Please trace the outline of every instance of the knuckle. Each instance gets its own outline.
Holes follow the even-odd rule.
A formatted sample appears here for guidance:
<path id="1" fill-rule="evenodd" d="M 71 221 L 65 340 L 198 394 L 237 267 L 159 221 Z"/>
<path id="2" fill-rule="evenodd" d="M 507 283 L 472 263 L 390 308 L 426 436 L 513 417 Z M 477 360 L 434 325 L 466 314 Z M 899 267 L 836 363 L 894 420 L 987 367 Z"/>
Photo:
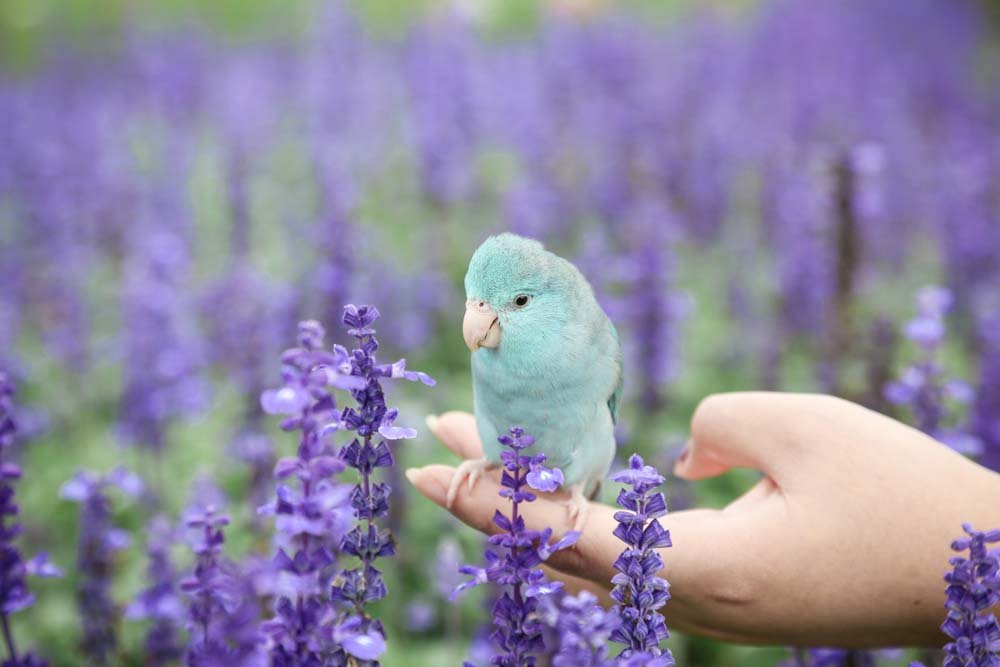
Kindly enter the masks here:
<path id="1" fill-rule="evenodd" d="M 452 513 L 463 522 L 482 533 L 488 536 L 495 534 L 499 531 L 493 520 L 493 515 L 491 511 L 487 511 L 464 498 L 460 496 Z"/>
<path id="2" fill-rule="evenodd" d="M 552 566 L 561 571 L 571 574 L 576 574 L 585 572 L 585 566 L 586 560 L 578 542 L 566 548 L 552 554 L 550 560 Z"/>
<path id="3" fill-rule="evenodd" d="M 493 519 L 493 514 L 490 513 L 476 512 L 473 519 L 473 525 L 481 532 L 489 536 L 499 533 L 500 529 L 496 525 Z"/>
<path id="4" fill-rule="evenodd" d="M 691 422 L 691 434 L 697 440 L 709 435 L 719 421 L 725 410 L 726 405 L 731 398 L 725 394 L 715 393 L 706 396 L 700 401 L 692 415 Z"/>
<path id="5" fill-rule="evenodd" d="M 760 573 L 748 572 L 746 566 L 736 565 L 730 565 L 705 578 L 703 594 L 706 601 L 720 608 L 745 608 L 753 606 L 764 598 L 764 591 L 767 587 L 760 584 Z"/>

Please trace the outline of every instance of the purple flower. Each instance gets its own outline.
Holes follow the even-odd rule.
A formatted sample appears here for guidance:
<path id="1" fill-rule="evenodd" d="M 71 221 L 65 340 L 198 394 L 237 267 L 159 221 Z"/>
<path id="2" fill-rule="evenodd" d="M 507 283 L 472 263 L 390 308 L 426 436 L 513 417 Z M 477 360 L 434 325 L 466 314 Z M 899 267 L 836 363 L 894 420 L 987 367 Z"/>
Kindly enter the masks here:
<path id="1" fill-rule="evenodd" d="M 619 572 L 611 579 L 614 586 L 611 595 L 621 618 L 621 626 L 614 631 L 611 640 L 624 645 L 621 658 L 634 658 L 638 653 L 662 657 L 666 665 L 673 665 L 673 659 L 669 650 L 661 651 L 660 643 L 670 635 L 659 609 L 670 599 L 668 581 L 656 575 L 663 569 L 663 561 L 656 549 L 671 547 L 670 533 L 659 524 L 658 518 L 668 513 L 663 493 L 654 491 L 665 479 L 651 467 L 646 465 L 639 455 L 634 454 L 630 459 L 628 468 L 611 476 L 611 480 L 627 485 L 619 493 L 617 501 L 624 511 L 615 512 L 614 518 L 619 523 L 613 534 L 626 544 L 626 548 L 615 562 L 613 567 Z"/>
<path id="2" fill-rule="evenodd" d="M 550 595 L 541 599 L 540 616 L 547 625 L 555 630 L 555 635 L 558 639 L 558 649 L 553 658 L 552 664 L 556 667 L 610 667 L 617 662 L 608 655 L 607 643 L 612 634 L 621 624 L 617 609 L 605 610 L 593 594 L 585 591 L 575 596 L 561 595 Z"/>
<path id="3" fill-rule="evenodd" d="M 852 650 L 837 648 L 810 648 L 796 650 L 794 656 L 791 660 L 780 663 L 780 667 L 876 667 L 876 652 Z"/>
<path id="4" fill-rule="evenodd" d="M 508 434 L 501 435 L 497 440 L 509 449 L 501 453 L 503 469 L 500 496 L 511 500 L 511 512 L 508 517 L 497 509 L 493 521 L 502 532 L 489 538 L 490 547 L 485 551 L 486 567 L 465 566 L 460 570 L 473 578 L 458 586 L 452 594 L 452 600 L 463 590 L 488 582 L 503 585 L 504 591 L 493 606 L 492 613 L 495 628 L 491 638 L 501 652 L 492 658 L 494 665 L 536 665 L 536 655 L 544 649 L 543 624 L 538 617 L 539 599 L 560 590 L 561 583 L 548 581 L 539 567 L 554 551 L 572 546 L 580 536 L 577 531 L 569 531 L 560 539 L 550 544 L 552 530 L 547 528 L 541 531 L 527 529 L 520 508 L 521 503 L 534 501 L 537 496 L 526 490 L 528 471 L 544 462 L 545 454 L 527 456 L 519 453 L 534 443 L 534 438 L 518 427 L 511 427 Z"/>
<path id="5" fill-rule="evenodd" d="M 361 567 L 342 570 L 332 588 L 332 600 L 343 608 L 340 624 L 356 623 L 356 632 L 371 639 L 362 646 L 356 642 L 342 644 L 343 651 L 359 659 L 374 661 L 380 655 L 375 650 L 386 645 L 383 625 L 368 615 L 364 607 L 385 597 L 387 592 L 380 570 L 374 566 L 377 559 L 395 555 L 395 542 L 390 531 L 379 527 L 377 521 L 389 515 L 390 484 L 373 480 L 373 473 L 379 468 L 391 468 L 395 462 L 387 440 L 415 437 L 417 431 L 393 426 L 399 411 L 387 408 L 381 383 L 382 378 L 401 378 L 433 386 L 434 380 L 425 374 L 406 370 L 404 360 L 388 365 L 377 365 L 375 354 L 379 346 L 372 324 L 380 317 L 376 307 L 346 305 L 342 321 L 357 342 L 350 354 L 350 376 L 362 382 L 350 392 L 357 405 L 343 409 L 341 420 L 344 429 L 355 432 L 358 436 L 340 450 L 340 458 L 359 473 L 360 480 L 351 493 L 350 503 L 358 522 L 354 529 L 344 537 L 340 550 L 358 558 Z"/>
<path id="6" fill-rule="evenodd" d="M 1000 602 L 1000 552 L 988 549 L 987 544 L 1000 542 L 1000 530 L 978 531 L 966 522 L 962 527 L 967 536 L 954 541 L 951 546 L 955 552 L 968 552 L 968 557 L 956 556 L 949 560 L 954 570 L 945 575 L 947 620 L 942 624 L 942 631 L 954 640 L 945 646 L 945 667 L 963 667 L 967 665 L 1000 665 L 1000 625 L 989 609 Z"/>
<path id="7" fill-rule="evenodd" d="M 236 566 L 223 558 L 224 527 L 229 524 L 229 516 L 219 513 L 214 503 L 201 501 L 187 511 L 185 520 L 190 536 L 189 540 L 196 557 L 194 569 L 190 576 L 181 582 L 180 588 L 188 598 L 188 626 L 190 638 L 185 660 L 190 667 L 264 667 L 267 663 L 261 635 L 256 630 L 257 606 L 250 598 L 249 591 Z M 222 496 L 212 487 L 208 487 L 202 497 Z"/>
<path id="8" fill-rule="evenodd" d="M 427 632 L 433 628 L 437 621 L 437 611 L 434 605 L 424 600 L 417 600 L 407 604 L 404 613 L 405 621 L 405 625 L 408 631 L 412 633 L 422 633 Z"/>
<path id="9" fill-rule="evenodd" d="M 80 648 L 90 661 L 98 665 L 110 664 L 118 646 L 116 621 L 119 611 L 110 594 L 111 577 L 115 566 L 115 552 L 127 547 L 130 542 L 130 534 L 113 526 L 110 499 L 107 492 L 110 487 L 117 487 L 125 494 L 136 498 L 145 489 L 138 477 L 123 468 L 117 468 L 103 476 L 84 471 L 79 472 L 61 487 L 61 497 L 80 504 L 80 532 L 78 540 L 77 565 L 78 580 L 76 594 L 83 632 Z"/>
<path id="10" fill-rule="evenodd" d="M 324 350 L 324 329 L 317 321 L 304 321 L 299 324 L 298 345 L 281 355 L 283 387 L 262 393 L 261 404 L 266 412 L 286 416 L 281 425 L 285 431 L 299 431 L 298 455 L 278 460 L 273 474 L 279 482 L 273 501 L 259 509 L 260 513 L 276 516 L 276 550 L 269 579 L 275 595 L 274 615 L 260 627 L 271 640 L 270 659 L 274 665 L 321 665 L 330 651 L 332 607 L 330 598 L 325 589 L 334 569 L 335 557 L 351 524 L 350 487 L 337 482 L 335 476 L 346 467 L 333 448 L 331 436 L 342 424 L 331 389 L 363 386 L 363 380 L 351 376 L 352 367 L 345 349 L 336 345 L 331 352 Z"/>
<path id="11" fill-rule="evenodd" d="M 444 538 L 439 542 L 434 561 L 434 572 L 433 577 L 437 593 L 442 599 L 447 599 L 455 588 L 461 584 L 461 579 L 458 571 L 461 566 L 462 554 L 461 544 L 454 538 L 449 536 Z"/>
<path id="12" fill-rule="evenodd" d="M 147 619 L 151 621 L 145 640 L 145 658 L 148 664 L 156 666 L 171 664 L 180 658 L 183 652 L 179 642 L 178 630 L 184 619 L 184 610 L 176 589 L 176 573 L 170 558 L 170 549 L 176 538 L 175 531 L 169 520 L 162 516 L 152 519 L 147 530 L 147 553 L 149 561 L 147 576 L 149 584 L 125 610 L 125 617 L 131 619 Z"/>
<path id="13" fill-rule="evenodd" d="M 412 141 L 419 168 L 420 181 L 426 198 L 438 206 L 445 206 L 468 196 L 473 185 L 469 175 L 473 174 L 475 108 L 472 103 L 469 64 L 473 61 L 475 45 L 470 38 L 471 32 L 463 21 L 451 20 L 436 26 L 424 26 L 410 34 L 405 63 L 406 84 L 409 92 L 409 108 L 413 131 Z"/>
<path id="14" fill-rule="evenodd" d="M 200 311 L 205 324 L 207 346 L 213 360 L 221 366 L 240 391 L 243 404 L 242 420 L 229 443 L 229 449 L 235 457 L 248 465 L 251 478 L 249 496 L 254 506 L 264 504 L 272 492 L 271 474 L 274 464 L 274 442 L 263 431 L 263 411 L 259 401 L 265 382 L 266 363 L 280 350 L 287 325 L 294 321 L 293 310 L 295 303 L 291 290 L 270 281 L 253 269 L 247 256 L 249 249 L 249 223 L 245 193 L 232 193 L 232 188 L 244 182 L 242 178 L 231 183 L 231 194 L 239 195 L 233 200 L 233 244 L 230 269 L 212 283 L 200 299 Z M 263 528 L 262 521 L 254 521 L 253 526 L 257 531 Z"/>
<path id="15" fill-rule="evenodd" d="M 639 487 L 649 489 L 660 485 L 666 480 L 663 476 L 659 474 L 657 470 L 651 466 L 645 464 L 641 457 L 637 456 L 632 456 L 629 461 L 629 467 L 610 476 L 611 481 L 635 487 Z"/>
<path id="16" fill-rule="evenodd" d="M 45 554 L 41 553 L 26 562 L 14 541 L 21 532 L 21 526 L 17 521 L 19 507 L 15 499 L 14 481 L 20 479 L 22 474 L 20 467 L 11 460 L 11 449 L 17 434 L 17 427 L 13 417 L 15 384 L 8 374 L 0 368 L 0 620 L 9 658 L 3 663 L 18 667 L 44 667 L 47 663 L 29 652 L 18 655 L 13 636 L 9 631 L 9 616 L 32 605 L 35 597 L 28 591 L 24 575 L 45 576 L 61 576 L 61 571 L 49 562 Z"/>
<path id="17" fill-rule="evenodd" d="M 188 650 L 188 663 L 198 664 L 205 656 L 212 654 L 217 640 L 214 635 L 213 617 L 224 615 L 228 603 L 225 576 L 221 568 L 222 545 L 224 541 L 223 527 L 230 523 L 228 515 L 217 515 L 214 506 L 209 505 L 200 512 L 192 512 L 185 520 L 186 527 L 194 529 L 195 535 L 192 546 L 196 557 L 196 563 L 192 575 L 181 583 L 181 590 L 190 598 L 189 613 L 192 638 Z"/>
<path id="18" fill-rule="evenodd" d="M 16 388 L 13 378 L 5 370 L 0 370 L 0 449 L 7 450 L 15 441 L 17 434 L 17 427 L 14 414 L 15 408 L 13 398 Z"/>
<path id="19" fill-rule="evenodd" d="M 980 335 L 982 354 L 972 410 L 972 419 L 973 431 L 982 443 L 983 454 L 981 460 L 982 464 L 994 470 L 1000 470 L 1000 317 L 994 317 L 984 322 L 980 328 Z"/>
<path id="20" fill-rule="evenodd" d="M 946 332 L 946 328 L 942 320 L 937 316 L 934 317 L 917 317 L 906 324 L 903 329 L 904 336 L 910 340 L 925 348 L 932 348 L 942 342 Z"/>
<path id="21" fill-rule="evenodd" d="M 674 238 L 677 226 L 674 214 L 657 203 L 638 201 L 629 215 L 632 243 L 625 266 L 624 277 L 628 296 L 622 304 L 622 315 L 628 325 L 631 335 L 626 346 L 633 367 L 639 374 L 639 402 L 645 410 L 652 412 L 662 406 L 667 385 L 676 377 L 679 364 L 680 327 L 692 308 L 691 299 L 674 288 Z"/>
<path id="22" fill-rule="evenodd" d="M 548 468 L 540 463 L 536 463 L 531 466 L 530 472 L 526 475 L 526 481 L 529 486 L 539 491 L 546 492 L 552 492 L 557 490 L 564 482 L 564 477 L 562 471 L 557 468 Z"/>
<path id="23" fill-rule="evenodd" d="M 663 654 L 639 652 L 641 653 L 632 653 L 629 657 L 620 656 L 617 660 L 616 664 L 620 667 L 672 667 L 675 663 L 673 658 L 669 653 Z"/>
<path id="24" fill-rule="evenodd" d="M 286 415 L 281 428 L 301 432 L 297 456 L 278 460 L 273 474 L 279 481 L 274 500 L 260 510 L 276 516 L 278 550 L 274 560 L 275 615 L 262 626 L 272 641 L 271 659 L 274 665 L 323 664 L 351 660 L 374 661 L 386 649 L 383 626 L 364 612 L 366 605 L 385 596 L 386 590 L 374 561 L 395 552 L 392 536 L 374 523 L 388 513 L 389 485 L 372 480 L 373 471 L 393 465 L 392 454 L 384 438 L 414 437 L 415 431 L 393 425 L 399 412 L 386 408 L 380 378 L 401 378 L 434 384 L 428 375 L 406 370 L 404 361 L 378 366 L 374 354 L 378 347 L 371 325 L 379 315 L 375 307 L 345 307 L 344 322 L 359 346 L 350 352 L 338 345 L 330 353 L 323 349 L 324 329 L 315 321 L 300 322 L 298 346 L 282 354 L 283 387 L 263 392 L 260 403 L 266 412 Z M 337 553 L 353 555 L 361 561 L 361 568 L 343 570 L 334 577 Z M 338 410 L 331 389 L 349 389 L 358 406 Z M 360 473 L 362 479 L 353 489 L 334 480 L 348 465 Z M 354 431 L 358 437 L 335 452 L 331 436 L 338 430 Z M 360 522 L 351 530 L 352 516 Z"/>
<path id="25" fill-rule="evenodd" d="M 126 270 L 125 289 L 122 300 L 122 326 L 123 388 L 120 400 L 118 433 L 126 443 L 158 451 L 166 445 L 167 430 L 171 421 L 202 410 L 207 406 L 208 386 L 200 373 L 204 363 L 204 350 L 194 329 L 193 316 L 182 282 L 183 274 L 189 264 L 187 242 L 176 229 L 140 226 Z"/>
<path id="26" fill-rule="evenodd" d="M 436 381 L 426 373 L 415 371 L 410 371 L 406 369 L 406 359 L 402 359 L 390 365 L 390 373 L 389 378 L 396 379 L 402 378 L 411 381 L 419 381 L 423 384 L 429 386 L 436 386 Z"/>
<path id="27" fill-rule="evenodd" d="M 917 296 L 918 316 L 903 327 L 904 336 L 918 345 L 922 355 L 914 364 L 904 370 L 900 377 L 885 386 L 884 395 L 889 402 L 910 408 L 919 429 L 963 454 L 976 455 L 982 448 L 979 438 L 967 429 L 949 427 L 945 424 L 952 417 L 949 404 L 966 405 L 972 401 L 975 392 L 965 383 L 955 379 L 947 379 L 939 361 L 940 351 L 946 336 L 945 318 L 952 302 L 951 293 L 942 287 L 930 286 L 922 289 Z"/>
<path id="28" fill-rule="evenodd" d="M 762 200 L 764 219 L 772 247 L 780 249 L 775 259 L 780 296 L 780 319 L 786 332 L 795 335 L 805 334 L 818 335 L 828 326 L 835 285 L 831 247 L 823 241 L 832 226 L 830 203 L 826 190 L 828 185 L 800 159 L 777 152 L 774 158 L 763 167 L 764 188 Z"/>
<path id="29" fill-rule="evenodd" d="M 938 286 L 928 286 L 921 289 L 917 295 L 917 303 L 922 317 L 931 318 L 941 320 L 950 310 L 954 301 L 951 291 L 946 288 Z"/>
<path id="30" fill-rule="evenodd" d="M 365 623 L 365 619 L 360 616 L 351 616 L 346 620 L 333 626 L 331 637 L 334 644 L 342 647 L 343 651 L 347 656 L 351 656 L 347 664 L 357 664 L 359 660 L 365 663 L 372 663 L 377 664 L 377 659 L 386 651 L 386 643 L 384 634 L 379 623 Z"/>

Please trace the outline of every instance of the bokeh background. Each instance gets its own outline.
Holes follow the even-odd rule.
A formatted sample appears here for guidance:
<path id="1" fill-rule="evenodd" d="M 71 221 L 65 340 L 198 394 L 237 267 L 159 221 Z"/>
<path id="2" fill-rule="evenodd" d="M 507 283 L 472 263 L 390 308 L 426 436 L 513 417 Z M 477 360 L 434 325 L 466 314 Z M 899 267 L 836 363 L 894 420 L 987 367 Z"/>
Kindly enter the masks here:
<path id="1" fill-rule="evenodd" d="M 464 268 L 474 248 L 491 232 L 511 230 L 538 238 L 582 267 L 621 332 L 627 359 L 620 453 L 639 451 L 666 473 L 699 398 L 713 391 L 759 388 L 832 392 L 912 422 L 914 414 L 887 401 L 885 386 L 923 353 L 899 331 L 916 312 L 915 294 L 925 284 L 945 285 L 955 296 L 939 361 L 944 375 L 969 381 L 973 395 L 947 408 L 947 428 L 977 437 L 984 463 L 1000 462 L 998 317 L 1000 310 L 1000 96 L 993 3 L 969 0 L 549 1 L 364 2 L 3 0 L 0 17 L 0 363 L 19 380 L 19 451 L 26 473 L 19 487 L 27 551 L 47 550 L 68 576 L 32 583 L 37 605 L 13 619 L 20 644 L 37 647 L 56 665 L 81 664 L 74 591 L 78 506 L 59 499 L 59 488 L 79 467 L 103 472 L 122 462 L 147 480 L 157 501 L 114 500 L 114 521 L 134 535 L 115 563 L 113 596 L 123 609 L 144 585 L 146 528 L 155 513 L 176 520 L 199 480 L 212 480 L 224 491 L 232 520 L 225 553 L 236 560 L 269 553 L 272 527 L 254 511 L 270 494 L 273 462 L 297 446 L 258 406 L 259 392 L 279 383 L 278 354 L 293 343 L 298 319 L 317 318 L 343 343 L 340 315 L 344 303 L 375 303 L 384 360 L 401 356 L 439 380 L 436 388 L 393 387 L 389 400 L 421 435 L 400 449 L 400 467 L 453 460 L 421 427 L 425 413 L 471 408 L 468 354 L 460 335 Z M 482 540 L 397 481 L 393 493 L 400 555 L 388 572 L 391 595 L 377 610 L 389 627 L 388 665 L 460 664 L 486 614 L 481 596 L 448 606 L 440 590 L 458 545 L 475 562 Z M 772 665 L 787 656 L 785 649 L 730 646 L 675 634 L 670 644 L 681 665 Z M 671 507 L 720 506 L 755 480 L 747 470 L 693 487 L 668 479 Z M 143 665 L 144 622 L 122 620 L 119 665 Z M 180 543 L 172 554 L 180 571 L 191 566 L 191 553 Z M 905 664 L 897 654 L 883 654 L 879 664 Z"/>

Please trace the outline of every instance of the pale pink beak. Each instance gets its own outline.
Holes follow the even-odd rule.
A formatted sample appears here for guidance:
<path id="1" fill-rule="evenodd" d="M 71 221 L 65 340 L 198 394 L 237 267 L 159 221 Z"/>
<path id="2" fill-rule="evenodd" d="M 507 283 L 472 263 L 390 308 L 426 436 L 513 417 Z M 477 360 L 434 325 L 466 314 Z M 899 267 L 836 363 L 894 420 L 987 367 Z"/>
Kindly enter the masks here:
<path id="1" fill-rule="evenodd" d="M 469 299 L 466 303 L 466 311 L 463 322 L 463 337 L 470 350 L 474 352 L 480 347 L 495 348 L 500 344 L 500 325 L 498 316 L 491 306 L 484 300 Z"/>

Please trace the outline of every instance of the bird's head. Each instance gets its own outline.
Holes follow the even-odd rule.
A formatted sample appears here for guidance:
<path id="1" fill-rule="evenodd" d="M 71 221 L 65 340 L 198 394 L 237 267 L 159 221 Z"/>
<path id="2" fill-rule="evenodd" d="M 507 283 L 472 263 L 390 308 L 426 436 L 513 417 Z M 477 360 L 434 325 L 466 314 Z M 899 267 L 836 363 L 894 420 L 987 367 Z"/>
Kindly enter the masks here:
<path id="1" fill-rule="evenodd" d="M 548 251 L 537 241 L 508 233 L 487 238 L 471 258 L 465 281 L 467 301 L 463 325 L 463 336 L 468 347 L 474 352 L 480 348 L 498 349 L 502 344 L 515 347 L 541 344 L 559 337 L 571 315 L 581 288 L 589 290 L 589 286 L 575 267 L 567 261 Z"/>

